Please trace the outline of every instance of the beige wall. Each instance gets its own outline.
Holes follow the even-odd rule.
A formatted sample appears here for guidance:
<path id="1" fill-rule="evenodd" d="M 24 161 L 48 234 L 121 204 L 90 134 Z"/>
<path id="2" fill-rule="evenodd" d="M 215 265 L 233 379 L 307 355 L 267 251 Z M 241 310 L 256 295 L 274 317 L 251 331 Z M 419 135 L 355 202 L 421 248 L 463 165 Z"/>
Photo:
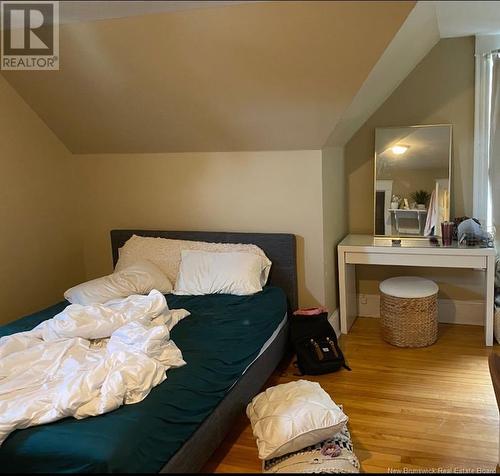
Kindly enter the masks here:
<path id="1" fill-rule="evenodd" d="M 453 123 L 452 177 L 452 205 L 451 216 L 471 215 L 472 210 L 474 82 L 474 39 L 470 37 L 441 40 L 349 141 L 345 147 L 348 223 L 349 233 L 373 233 L 373 173 L 375 127 L 447 123 Z M 427 276 L 436 280 L 440 286 L 442 297 L 454 299 L 472 299 L 481 298 L 479 293 L 481 274 L 473 271 L 453 272 L 414 268 L 387 268 L 383 271 L 378 268 L 358 267 L 358 292 L 368 294 L 378 293 L 378 280 L 399 274 L 415 274 Z"/>
<path id="2" fill-rule="evenodd" d="M 77 230 L 79 218 L 76 212 L 74 164 L 68 151 L 47 127 L 0 75 L 0 162 L 1 166 L 0 181 L 0 221 L 2 228 L 0 238 L 0 323 L 4 323 L 62 300 L 63 291 L 83 278 L 83 265 L 80 242 Z"/>
<path id="3" fill-rule="evenodd" d="M 323 238 L 322 179 L 323 164 L 321 151 L 199 153 L 83 155 L 75 156 L 79 174 L 83 184 L 82 214 L 85 263 L 88 279 L 108 273 L 112 270 L 109 231 L 114 228 L 140 228 L 192 230 L 256 232 L 287 232 L 296 234 L 298 238 L 299 297 L 301 306 L 310 306 L 325 303 Z"/>
<path id="4" fill-rule="evenodd" d="M 378 176 L 378 180 L 392 180 L 392 193 L 402 198 L 407 198 L 410 204 L 412 203 L 411 193 L 420 190 L 424 190 L 431 194 L 435 188 L 436 184 L 436 179 L 448 179 L 449 173 L 449 169 L 435 168 L 421 168 L 417 169 L 405 168 L 392 168 L 392 169 Z"/>
<path id="5" fill-rule="evenodd" d="M 373 233 L 373 180 L 375 128 L 387 126 L 401 126 L 425 124 L 451 123 L 453 128 L 452 187 L 452 215 L 470 214 L 472 210 L 473 136 L 474 92 L 474 40 L 471 36 L 464 38 L 442 39 L 350 140 L 345 146 L 349 229 L 350 233 Z"/>
<path id="6" fill-rule="evenodd" d="M 337 245 L 347 233 L 347 220 L 345 176 L 344 170 L 345 164 L 344 149 L 340 147 L 330 147 L 322 150 L 322 177 L 323 199 L 323 227 L 324 267 L 325 304 L 332 313 L 338 307 L 337 256 L 335 252 Z"/>

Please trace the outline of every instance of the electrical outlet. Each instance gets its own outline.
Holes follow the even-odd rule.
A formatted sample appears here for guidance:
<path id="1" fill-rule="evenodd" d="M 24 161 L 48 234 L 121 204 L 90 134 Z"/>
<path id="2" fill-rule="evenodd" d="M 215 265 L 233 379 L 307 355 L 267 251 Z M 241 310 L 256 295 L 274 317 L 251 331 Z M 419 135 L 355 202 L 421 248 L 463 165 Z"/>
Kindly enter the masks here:
<path id="1" fill-rule="evenodd" d="M 368 304 L 367 303 L 367 299 L 366 295 L 362 294 L 360 294 L 359 297 L 360 303 L 364 305 Z"/>

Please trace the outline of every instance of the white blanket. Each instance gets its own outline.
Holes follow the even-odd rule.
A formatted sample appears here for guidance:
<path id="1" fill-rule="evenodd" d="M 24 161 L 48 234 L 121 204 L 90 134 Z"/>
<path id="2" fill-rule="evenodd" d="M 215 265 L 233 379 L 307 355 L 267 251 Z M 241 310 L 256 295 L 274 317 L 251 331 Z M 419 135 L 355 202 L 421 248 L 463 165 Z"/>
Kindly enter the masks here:
<path id="1" fill-rule="evenodd" d="M 0 338 L 0 445 L 13 430 L 51 422 L 70 416 L 80 419 L 108 412 L 124 404 L 136 403 L 144 399 L 152 388 L 165 380 L 167 369 L 184 365 L 181 352 L 170 338 L 170 331 L 176 323 L 189 314 L 186 310 L 169 310 L 165 298 L 160 292 L 154 290 L 147 296 L 135 295 L 101 304 L 83 306 L 76 304 L 71 305 L 53 318 L 43 322 L 32 330 Z"/>

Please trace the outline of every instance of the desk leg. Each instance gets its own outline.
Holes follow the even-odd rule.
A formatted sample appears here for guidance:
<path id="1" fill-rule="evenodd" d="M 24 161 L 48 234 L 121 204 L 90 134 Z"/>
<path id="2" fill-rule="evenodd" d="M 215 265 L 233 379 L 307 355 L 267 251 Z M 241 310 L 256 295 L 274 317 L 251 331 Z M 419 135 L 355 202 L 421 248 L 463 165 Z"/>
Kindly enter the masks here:
<path id="1" fill-rule="evenodd" d="M 347 334 L 357 317 L 357 298 L 355 272 L 355 265 L 345 263 L 345 257 L 343 252 L 339 251 L 338 259 L 339 261 L 339 287 L 340 309 L 341 333 Z"/>
<path id="2" fill-rule="evenodd" d="M 492 346 L 493 344 L 494 306 L 494 292 L 495 286 L 494 282 L 495 274 L 495 266 L 496 256 L 487 256 L 486 283 L 486 297 L 485 330 L 485 346 Z"/>

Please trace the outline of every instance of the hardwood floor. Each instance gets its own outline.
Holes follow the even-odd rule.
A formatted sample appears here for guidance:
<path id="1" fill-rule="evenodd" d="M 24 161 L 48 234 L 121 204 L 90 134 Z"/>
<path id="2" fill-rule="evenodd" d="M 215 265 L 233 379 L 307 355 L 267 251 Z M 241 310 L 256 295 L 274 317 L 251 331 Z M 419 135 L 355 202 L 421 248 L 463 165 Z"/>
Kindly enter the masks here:
<path id="1" fill-rule="evenodd" d="M 451 471 L 470 470 L 494 471 L 497 461 L 499 434 L 498 411 L 489 375 L 487 357 L 492 350 L 484 346 L 483 328 L 475 326 L 440 325 L 440 336 L 436 345 L 421 349 L 400 349 L 384 343 L 379 336 L 378 319 L 358 318 L 349 335 L 341 337 L 341 344 L 352 370 L 316 377 L 303 377 L 320 383 L 336 402 L 344 405 L 344 410 L 350 419 L 349 424 L 355 451 L 365 472 L 386 472 L 390 470 L 445 468 Z M 234 429 L 204 468 L 204 472 L 261 472 L 261 465 L 248 421 L 243 414 L 235 424 Z M 268 386 L 297 379 L 292 362 L 285 362 L 269 380 Z"/>

